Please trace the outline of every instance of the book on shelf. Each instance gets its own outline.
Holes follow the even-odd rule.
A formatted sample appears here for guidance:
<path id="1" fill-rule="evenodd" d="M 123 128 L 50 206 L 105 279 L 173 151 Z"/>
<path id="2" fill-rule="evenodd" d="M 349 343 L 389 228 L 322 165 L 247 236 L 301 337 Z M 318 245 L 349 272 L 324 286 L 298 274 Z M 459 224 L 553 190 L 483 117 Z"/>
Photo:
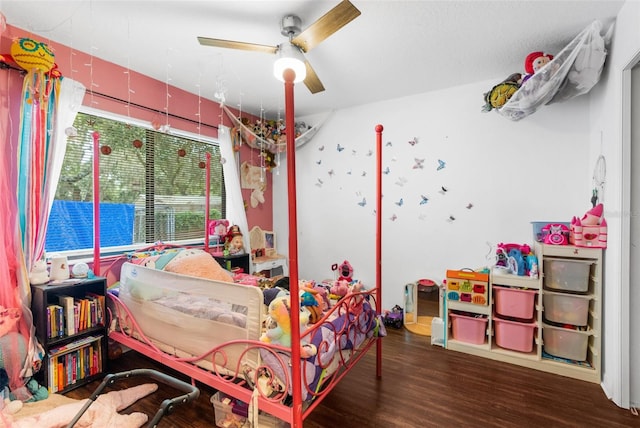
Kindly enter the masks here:
<path id="1" fill-rule="evenodd" d="M 72 346 L 66 346 L 56 348 L 55 352 L 51 354 L 48 363 L 48 387 L 50 392 L 55 392 L 60 391 L 90 376 L 100 373 L 102 370 L 102 344 L 100 336 L 93 336 L 73 342 Z"/>
<path id="2" fill-rule="evenodd" d="M 66 295 L 59 295 L 58 298 L 60 306 L 62 306 L 64 311 L 64 318 L 65 332 L 67 336 L 72 335 L 76 333 L 75 324 L 75 303 L 73 297 Z"/>

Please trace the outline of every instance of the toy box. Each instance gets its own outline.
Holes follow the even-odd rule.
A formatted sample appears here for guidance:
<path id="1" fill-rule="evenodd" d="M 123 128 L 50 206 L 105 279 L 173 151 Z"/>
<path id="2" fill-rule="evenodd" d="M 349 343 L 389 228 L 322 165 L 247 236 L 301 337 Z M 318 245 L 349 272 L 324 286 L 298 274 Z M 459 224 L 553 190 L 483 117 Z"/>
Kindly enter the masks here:
<path id="1" fill-rule="evenodd" d="M 247 419 L 247 413 L 244 412 L 245 404 L 225 395 L 219 391 L 212 395 L 210 401 L 214 407 L 215 417 L 216 427 L 227 428 L 231 427 L 236 428 L 248 426 Z"/>
<path id="2" fill-rule="evenodd" d="M 493 292 L 495 307 L 495 311 L 499 316 L 517 318 L 523 320 L 527 320 L 532 319 L 534 315 L 535 301 L 537 294 L 537 290 L 529 290 L 514 288 L 497 286 L 493 285 Z"/>
<path id="3" fill-rule="evenodd" d="M 536 322 L 519 322 L 511 320 L 494 317 L 495 340 L 497 345 L 503 348 L 523 352 L 530 352 L 533 350 L 534 338 L 534 334 L 536 326 Z"/>
<path id="4" fill-rule="evenodd" d="M 212 395 L 210 401 L 214 407 L 215 417 L 215 423 L 217 427 L 224 428 L 247 428 L 251 427 L 262 428 L 289 428 L 290 424 L 280 420 L 269 414 L 261 411 L 259 414 L 257 423 L 252 424 L 248 418 L 248 404 L 238 400 L 233 399 L 218 391 Z"/>
<path id="5" fill-rule="evenodd" d="M 544 276 L 543 274 L 544 287 L 547 289 L 571 292 L 576 293 L 587 293 L 589 290 L 589 278 L 592 261 L 575 259 L 545 258 L 543 262 L 544 266 Z"/>
<path id="6" fill-rule="evenodd" d="M 543 330 L 543 345 L 544 351 L 551 355 L 577 361 L 586 361 L 587 357 L 589 332 L 582 331 L 551 326 L 545 324 Z"/>
<path id="7" fill-rule="evenodd" d="M 448 300 L 457 301 L 479 305 L 488 305 L 488 288 L 489 274 L 485 273 L 468 270 L 447 270 L 446 285 L 447 290 L 446 295 Z"/>
<path id="8" fill-rule="evenodd" d="M 591 296 L 563 293 L 545 292 L 543 296 L 544 316 L 546 320 L 562 324 L 568 324 L 576 326 L 586 326 L 588 322 L 589 304 Z"/>
<path id="9" fill-rule="evenodd" d="M 452 330 L 452 335 L 453 339 L 468 343 L 481 345 L 485 343 L 488 319 L 483 316 L 477 316 L 465 315 L 460 313 L 450 312 L 449 316 L 451 320 Z"/>

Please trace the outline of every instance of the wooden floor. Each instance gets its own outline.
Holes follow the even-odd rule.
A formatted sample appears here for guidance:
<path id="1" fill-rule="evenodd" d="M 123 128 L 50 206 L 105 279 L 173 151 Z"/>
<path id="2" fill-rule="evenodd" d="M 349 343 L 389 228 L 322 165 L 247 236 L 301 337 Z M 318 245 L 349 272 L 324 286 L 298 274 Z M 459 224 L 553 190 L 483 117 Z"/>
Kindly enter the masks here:
<path id="1" fill-rule="evenodd" d="M 307 419 L 304 426 L 320 428 L 335 427 L 541 427 L 547 428 L 566 427 L 640 427 L 640 419 L 608 400 L 599 385 L 447 350 L 430 344 L 430 338 L 413 334 L 404 329 L 389 329 L 387 337 L 383 339 L 383 357 L 382 378 L 375 377 L 375 351 L 370 352 L 345 378 Z M 202 394 L 196 403 L 177 407 L 175 412 L 161 420 L 160 427 L 215 427 L 214 410 L 209 400 L 213 390 L 203 385 L 199 385 Z M 136 368 L 160 368 L 156 363 L 132 351 L 110 363 L 109 372 L 118 372 Z M 141 411 L 153 416 L 163 399 L 179 395 L 174 389 L 162 385 L 157 392 L 134 405 L 125 412 Z M 98 387 L 96 383 L 71 391 L 66 395 L 75 398 L 85 398 Z M 121 381 L 118 386 L 123 387 L 150 381 L 135 377 Z"/>

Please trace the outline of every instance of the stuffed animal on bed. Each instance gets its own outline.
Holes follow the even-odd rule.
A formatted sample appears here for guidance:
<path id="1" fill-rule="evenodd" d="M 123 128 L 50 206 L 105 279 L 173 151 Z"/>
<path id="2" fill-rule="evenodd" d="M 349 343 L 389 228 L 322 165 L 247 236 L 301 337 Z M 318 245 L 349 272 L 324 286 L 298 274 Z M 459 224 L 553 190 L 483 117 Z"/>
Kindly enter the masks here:
<path id="1" fill-rule="evenodd" d="M 165 271 L 191 276 L 216 280 L 234 283 L 231 273 L 227 271 L 209 254 L 203 250 L 195 249 L 188 249 L 180 252 L 172 259 L 168 262 L 164 268 Z"/>
<path id="2" fill-rule="evenodd" d="M 268 317 L 266 322 L 267 328 L 260 339 L 262 342 L 275 344 L 287 347 L 291 347 L 291 332 L 290 309 L 290 295 L 275 298 L 269 305 L 268 313 Z M 317 350 L 314 345 L 308 344 L 301 345 L 301 357 L 307 358 L 316 354 Z M 300 310 L 300 326 L 301 330 L 305 330 L 309 322 L 309 313 L 305 310 Z"/>

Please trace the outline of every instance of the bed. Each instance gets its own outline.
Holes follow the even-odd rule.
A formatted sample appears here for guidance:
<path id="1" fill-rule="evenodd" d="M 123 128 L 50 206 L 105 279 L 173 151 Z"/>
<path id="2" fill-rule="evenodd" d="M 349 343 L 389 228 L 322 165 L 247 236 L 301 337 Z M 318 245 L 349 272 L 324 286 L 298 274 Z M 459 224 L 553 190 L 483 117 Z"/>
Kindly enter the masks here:
<path id="1" fill-rule="evenodd" d="M 376 349 L 376 376 L 381 377 L 381 339 L 384 335 L 384 326 L 381 320 L 381 267 L 381 205 L 380 201 L 382 126 L 376 127 L 377 158 L 377 207 L 376 284 L 353 286 L 347 294 L 331 307 L 321 313 L 319 320 L 305 328 L 290 330 L 290 346 L 265 341 L 265 327 L 272 320 L 267 317 L 266 292 L 261 287 L 169 272 L 143 263 L 124 262 L 121 266 L 118 291 L 108 293 L 111 318 L 109 338 L 116 342 L 137 351 L 219 391 L 238 402 L 249 404 L 245 420 L 257 427 L 262 417 L 273 417 L 294 427 L 302 427 L 305 418 L 364 355 L 372 348 Z M 295 214 L 295 185 L 290 177 L 295 175 L 295 156 L 288 156 L 290 176 L 289 180 L 290 208 L 290 254 L 297 254 Z M 290 259 L 290 307 L 299 307 L 301 302 L 296 257 Z M 290 325 L 299 325 L 303 312 L 290 311 Z"/>

